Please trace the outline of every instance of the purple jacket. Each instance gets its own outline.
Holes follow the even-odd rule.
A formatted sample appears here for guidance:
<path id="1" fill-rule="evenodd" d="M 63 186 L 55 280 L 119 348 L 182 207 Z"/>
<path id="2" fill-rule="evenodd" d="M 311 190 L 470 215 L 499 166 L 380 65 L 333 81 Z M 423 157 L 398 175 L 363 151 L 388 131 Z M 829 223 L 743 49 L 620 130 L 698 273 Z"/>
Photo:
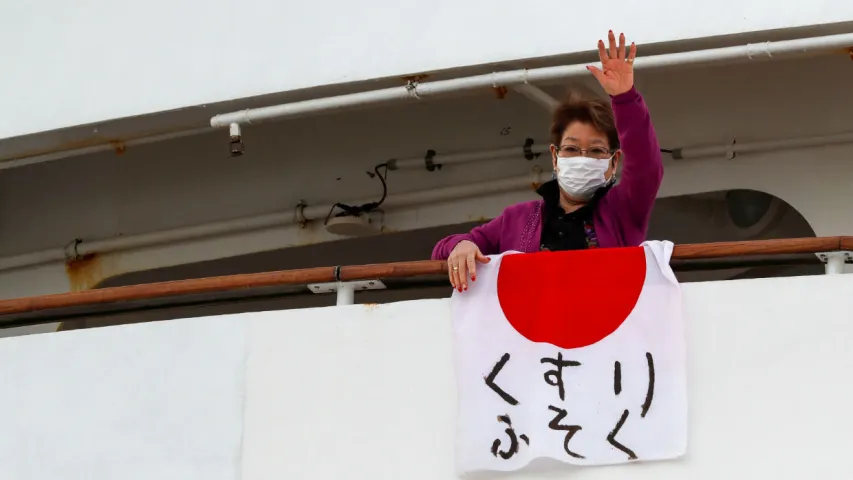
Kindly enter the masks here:
<path id="1" fill-rule="evenodd" d="M 640 94 L 633 88 L 627 92 L 611 98 L 618 133 L 623 154 L 622 174 L 618 183 L 598 202 L 593 215 L 593 224 L 600 247 L 639 246 L 645 239 L 654 202 L 663 177 L 663 169 L 660 149 L 647 107 Z M 462 240 L 469 240 L 476 244 L 484 255 L 498 254 L 512 250 L 526 253 L 539 251 L 542 230 L 543 200 L 536 200 L 513 205 L 505 209 L 498 217 L 483 225 L 473 228 L 469 234 L 452 235 L 439 241 L 432 252 L 432 260 L 443 260 L 448 258 L 453 248 Z"/>

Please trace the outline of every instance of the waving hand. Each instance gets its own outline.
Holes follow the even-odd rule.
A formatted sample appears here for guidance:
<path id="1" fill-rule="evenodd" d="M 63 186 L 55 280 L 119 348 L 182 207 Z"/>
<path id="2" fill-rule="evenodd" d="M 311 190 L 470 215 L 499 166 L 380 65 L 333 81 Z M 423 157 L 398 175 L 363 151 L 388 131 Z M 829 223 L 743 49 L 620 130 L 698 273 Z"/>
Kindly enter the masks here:
<path id="1" fill-rule="evenodd" d="M 603 41 L 598 41 L 598 47 L 601 63 L 601 69 L 589 65 L 587 69 L 593 74 L 607 94 L 614 96 L 627 92 L 632 88 L 634 83 L 633 72 L 633 65 L 637 49 L 635 43 L 631 43 L 629 51 L 626 47 L 626 40 L 624 34 L 620 34 L 618 47 L 612 30 L 608 34 L 609 46 L 607 50 Z"/>

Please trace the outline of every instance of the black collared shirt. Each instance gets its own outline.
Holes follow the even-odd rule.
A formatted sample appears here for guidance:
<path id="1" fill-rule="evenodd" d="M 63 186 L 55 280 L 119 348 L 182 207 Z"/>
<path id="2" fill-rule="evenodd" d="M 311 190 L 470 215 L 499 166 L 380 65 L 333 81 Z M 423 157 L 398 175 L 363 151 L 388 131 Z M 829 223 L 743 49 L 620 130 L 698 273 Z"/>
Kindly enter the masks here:
<path id="1" fill-rule="evenodd" d="M 557 180 L 552 180 L 543 184 L 537 189 L 537 193 L 543 198 L 544 204 L 542 223 L 542 232 L 540 240 L 540 250 L 560 251 L 567 250 L 577 250 L 589 248 L 590 236 L 588 232 L 592 233 L 593 215 L 597 201 L 604 195 L 609 188 L 602 188 L 588 204 L 570 213 L 566 213 L 560 205 L 560 190 Z"/>

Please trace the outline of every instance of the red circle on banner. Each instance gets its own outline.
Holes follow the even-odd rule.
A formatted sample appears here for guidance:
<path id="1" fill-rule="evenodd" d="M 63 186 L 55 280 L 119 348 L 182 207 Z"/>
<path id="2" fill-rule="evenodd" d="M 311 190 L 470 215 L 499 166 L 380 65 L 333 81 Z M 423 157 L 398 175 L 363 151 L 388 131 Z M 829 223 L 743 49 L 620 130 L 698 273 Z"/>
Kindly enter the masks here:
<path id="1" fill-rule="evenodd" d="M 497 292 L 500 305 L 505 316 L 515 330 L 530 341 L 549 343 L 564 349 L 580 348 L 597 343 L 618 329 L 634 308 L 644 286 L 646 271 L 644 247 L 628 247 L 590 250 L 507 255 L 503 257 L 498 273 Z"/>

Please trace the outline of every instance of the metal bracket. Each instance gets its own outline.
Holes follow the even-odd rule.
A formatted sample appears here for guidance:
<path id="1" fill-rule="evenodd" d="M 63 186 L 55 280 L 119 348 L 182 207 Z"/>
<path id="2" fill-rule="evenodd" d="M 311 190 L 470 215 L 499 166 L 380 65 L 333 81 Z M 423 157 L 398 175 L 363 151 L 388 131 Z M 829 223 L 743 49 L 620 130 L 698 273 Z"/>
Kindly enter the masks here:
<path id="1" fill-rule="evenodd" d="M 849 251 L 837 251 L 835 252 L 828 252 L 816 254 L 820 261 L 826 264 L 826 274 L 842 274 L 845 263 L 853 263 L 853 252 Z"/>
<path id="2" fill-rule="evenodd" d="M 733 160 L 736 156 L 737 153 L 735 149 L 736 145 L 736 138 L 732 138 L 732 141 L 726 153 L 726 158 L 729 160 Z"/>
<path id="3" fill-rule="evenodd" d="M 419 76 L 414 79 L 408 80 L 405 88 L 406 88 L 408 96 L 413 99 L 418 100 L 421 98 L 417 89 L 419 82 L 418 80 Z"/>
<path id="4" fill-rule="evenodd" d="M 538 158 L 542 153 L 535 153 L 532 151 L 532 147 L 535 143 L 534 139 L 530 138 L 527 138 L 523 146 L 523 151 L 525 159 L 529 161 L 533 160 L 534 158 Z"/>
<path id="5" fill-rule="evenodd" d="M 295 208 L 294 217 L 295 223 L 299 225 L 303 230 L 307 225 L 308 221 L 304 214 L 304 210 L 307 205 L 304 200 L 300 200 Z"/>
<path id="6" fill-rule="evenodd" d="M 354 291 L 361 291 L 387 289 L 382 281 L 376 279 L 374 280 L 368 280 L 345 282 L 333 282 L 310 284 L 306 287 L 313 293 L 318 294 L 325 294 L 337 292 L 337 305 L 349 305 L 354 303 Z"/>
<path id="7" fill-rule="evenodd" d="M 244 155 L 244 146 L 242 140 L 240 125 L 236 123 L 229 124 L 230 140 L 229 144 L 231 157 L 236 157 Z"/>
<path id="8" fill-rule="evenodd" d="M 436 169 L 440 170 L 443 165 L 434 163 L 434 158 L 437 154 L 435 150 L 430 149 L 426 153 L 424 160 L 425 162 L 425 166 L 427 171 L 432 172 L 436 170 Z"/>
<path id="9" fill-rule="evenodd" d="M 68 243 L 64 248 L 66 262 L 70 262 L 78 260 L 82 257 L 81 256 L 77 248 L 80 243 L 82 243 L 82 239 L 76 238 Z"/>

